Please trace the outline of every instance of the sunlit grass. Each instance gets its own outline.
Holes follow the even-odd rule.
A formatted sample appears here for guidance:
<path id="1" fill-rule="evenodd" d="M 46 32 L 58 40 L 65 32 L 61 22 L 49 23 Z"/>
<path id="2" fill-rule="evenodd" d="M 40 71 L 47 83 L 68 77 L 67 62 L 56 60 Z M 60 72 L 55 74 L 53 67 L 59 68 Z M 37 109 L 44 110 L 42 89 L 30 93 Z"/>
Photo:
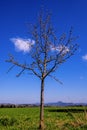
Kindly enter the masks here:
<path id="1" fill-rule="evenodd" d="M 87 108 L 81 107 L 45 107 L 45 112 L 44 116 L 45 122 L 45 130 L 87 130 L 87 114 L 86 110 Z M 39 107 L 32 107 L 28 108 L 0 108 L 0 130 L 38 130 L 39 122 Z"/>

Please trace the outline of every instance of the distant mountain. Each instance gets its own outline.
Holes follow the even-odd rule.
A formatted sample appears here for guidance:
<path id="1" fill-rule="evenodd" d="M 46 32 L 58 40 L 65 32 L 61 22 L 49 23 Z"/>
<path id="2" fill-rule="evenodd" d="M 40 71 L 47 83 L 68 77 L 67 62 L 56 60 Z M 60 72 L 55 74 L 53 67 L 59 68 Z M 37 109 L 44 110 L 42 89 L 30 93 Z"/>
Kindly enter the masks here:
<path id="1" fill-rule="evenodd" d="M 69 103 L 58 101 L 60 102 L 53 103 L 55 102 L 51 103 L 46 103 L 45 106 L 87 106 L 87 103 Z"/>
<path id="2" fill-rule="evenodd" d="M 29 104 L 15 104 L 5 103 L 1 103 L 0 106 L 0 108 L 5 108 L 3 107 L 8 108 L 22 107 L 33 107 L 37 106 L 37 107 L 41 105 L 39 103 Z M 68 103 L 59 101 L 59 102 L 45 103 L 45 106 L 87 106 L 87 103 Z"/>

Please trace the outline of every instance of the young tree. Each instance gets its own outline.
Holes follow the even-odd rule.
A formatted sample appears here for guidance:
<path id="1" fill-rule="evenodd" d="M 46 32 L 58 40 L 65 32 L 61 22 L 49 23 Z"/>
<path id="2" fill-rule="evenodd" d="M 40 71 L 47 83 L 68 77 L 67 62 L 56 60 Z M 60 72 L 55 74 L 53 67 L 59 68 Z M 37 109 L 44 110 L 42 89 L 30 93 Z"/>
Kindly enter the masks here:
<path id="1" fill-rule="evenodd" d="M 31 44 L 31 49 L 29 55 L 29 57 L 30 55 L 32 60 L 29 60 L 32 62 L 26 63 L 20 63 L 20 61 L 16 61 L 14 58 L 14 56 L 10 55 L 8 60 L 6 61 L 9 62 L 14 65 L 10 68 L 10 71 L 13 67 L 14 66 L 20 67 L 23 70 L 16 76 L 20 76 L 25 70 L 29 71 L 35 75 L 40 79 L 41 83 L 41 88 L 40 105 L 40 123 L 39 127 L 41 130 L 44 129 L 44 86 L 45 79 L 49 76 L 53 78 L 61 83 L 60 81 L 53 76 L 51 74 L 57 70 L 61 64 L 63 64 L 69 58 L 74 54 L 78 47 L 79 46 L 75 43 L 74 42 L 76 38 L 72 36 L 72 28 L 70 29 L 68 37 L 66 37 L 66 34 L 62 34 L 59 39 L 56 37 L 55 32 L 51 23 L 50 15 L 48 14 L 44 17 L 41 13 L 40 15 L 37 24 L 33 25 L 32 34 L 34 41 L 35 39 L 35 44 Z"/>

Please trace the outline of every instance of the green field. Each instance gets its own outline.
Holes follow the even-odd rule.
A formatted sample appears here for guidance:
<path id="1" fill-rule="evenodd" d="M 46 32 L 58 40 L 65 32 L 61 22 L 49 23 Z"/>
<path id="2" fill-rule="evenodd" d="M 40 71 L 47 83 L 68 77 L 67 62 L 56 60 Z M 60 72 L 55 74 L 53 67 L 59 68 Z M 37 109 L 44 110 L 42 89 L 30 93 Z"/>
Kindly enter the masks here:
<path id="1" fill-rule="evenodd" d="M 87 130 L 87 116 L 86 107 L 45 107 L 45 130 Z M 39 108 L 37 107 L 31 107 L 29 108 L 0 108 L 0 130 L 38 130 L 39 120 Z"/>

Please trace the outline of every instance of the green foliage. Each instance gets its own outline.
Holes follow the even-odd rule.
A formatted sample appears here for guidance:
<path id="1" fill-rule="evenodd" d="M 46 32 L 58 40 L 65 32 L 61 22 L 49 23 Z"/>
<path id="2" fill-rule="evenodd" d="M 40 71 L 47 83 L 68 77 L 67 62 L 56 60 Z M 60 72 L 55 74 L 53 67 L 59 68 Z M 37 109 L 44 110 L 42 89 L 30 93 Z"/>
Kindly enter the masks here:
<path id="1" fill-rule="evenodd" d="M 14 126 L 12 125 L 17 124 L 17 120 L 15 118 L 11 117 L 11 118 L 7 116 L 4 116 L 0 117 L 0 125 L 5 126 Z"/>
<path id="2" fill-rule="evenodd" d="M 45 130 L 87 130 L 87 115 L 86 110 L 87 108 L 81 107 L 45 107 Z M 38 130 L 39 122 L 39 108 L 37 107 L 32 107 L 30 108 L 0 108 L 0 130 Z"/>

